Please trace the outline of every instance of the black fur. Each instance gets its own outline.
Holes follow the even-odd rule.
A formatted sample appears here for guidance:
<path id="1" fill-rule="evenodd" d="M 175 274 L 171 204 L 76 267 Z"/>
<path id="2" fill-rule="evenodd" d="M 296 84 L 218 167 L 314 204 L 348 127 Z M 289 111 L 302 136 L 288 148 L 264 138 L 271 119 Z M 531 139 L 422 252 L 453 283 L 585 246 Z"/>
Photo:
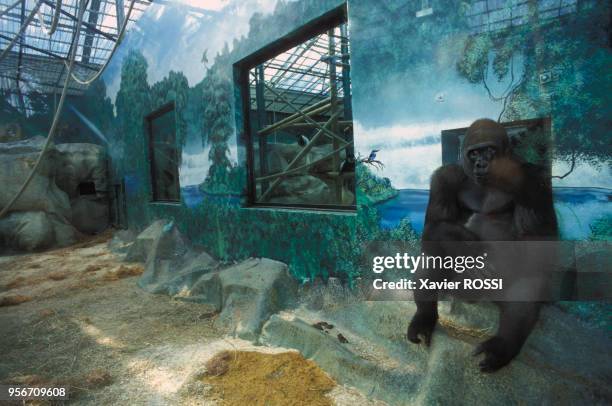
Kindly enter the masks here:
<path id="1" fill-rule="evenodd" d="M 512 233 L 503 233 L 498 240 L 553 240 L 557 238 L 557 225 L 553 204 L 550 176 L 546 170 L 537 166 L 520 162 L 507 151 L 502 151 L 501 157 L 512 160 L 519 173 L 505 174 L 510 180 L 507 184 L 497 179 L 495 184 L 479 184 L 471 174 L 472 167 L 464 161 L 463 165 L 453 164 L 440 167 L 432 175 L 429 200 L 422 239 L 423 251 L 426 255 L 469 255 L 469 244 L 461 245 L 462 241 L 486 241 L 482 234 L 465 226 L 469 218 L 482 214 L 467 207 L 465 196 L 477 195 L 475 201 L 488 193 L 496 193 L 507 197 L 508 206 L 500 205 L 501 217 Z M 479 345 L 475 350 L 474 355 L 484 354 L 479 366 L 482 372 L 493 372 L 508 364 L 520 351 L 538 318 L 540 304 L 536 302 L 497 302 L 500 312 L 499 328 L 495 336 Z M 437 292 L 429 290 L 415 290 L 417 310 L 407 330 L 407 337 L 411 342 L 429 345 L 438 318 L 437 303 Z M 453 277 L 454 272 L 446 273 L 435 270 L 422 270 L 427 273 L 422 276 L 434 281 Z M 528 274 L 537 276 L 540 269 L 527 269 Z M 480 134 L 478 142 L 486 141 L 486 136 Z M 480 223 L 488 221 L 486 215 L 479 218 Z M 441 244 L 452 240 L 454 244 Z M 470 148 L 468 143 L 463 149 Z"/>

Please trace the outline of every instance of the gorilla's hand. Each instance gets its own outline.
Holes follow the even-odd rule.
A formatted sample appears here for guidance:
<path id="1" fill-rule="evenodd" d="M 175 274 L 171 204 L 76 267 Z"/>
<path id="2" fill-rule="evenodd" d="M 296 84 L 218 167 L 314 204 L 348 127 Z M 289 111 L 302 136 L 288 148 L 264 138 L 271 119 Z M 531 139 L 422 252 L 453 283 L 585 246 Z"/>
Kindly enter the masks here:
<path id="1" fill-rule="evenodd" d="M 524 181 L 524 172 L 521 163 L 509 157 L 497 157 L 491 161 L 487 183 L 489 185 L 497 187 L 509 193 L 516 193 L 521 187 Z"/>
<path id="2" fill-rule="evenodd" d="M 518 350 L 515 350 L 513 345 L 503 338 L 499 336 L 495 336 L 478 345 L 472 354 L 475 356 L 480 354 L 484 354 L 484 359 L 479 364 L 481 372 L 489 373 L 494 372 L 508 364 L 518 353 Z"/>
<path id="3" fill-rule="evenodd" d="M 418 345 L 421 341 L 420 337 L 421 335 L 426 345 L 430 345 L 432 336 L 438 317 L 436 313 L 422 312 L 417 311 L 411 321 L 407 331 L 407 339 Z"/>

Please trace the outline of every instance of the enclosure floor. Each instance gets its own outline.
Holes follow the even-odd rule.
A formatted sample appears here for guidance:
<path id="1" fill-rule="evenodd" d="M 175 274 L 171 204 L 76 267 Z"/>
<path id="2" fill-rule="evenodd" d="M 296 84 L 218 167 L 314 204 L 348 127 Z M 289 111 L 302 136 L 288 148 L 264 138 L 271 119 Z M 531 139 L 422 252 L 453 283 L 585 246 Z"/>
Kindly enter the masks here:
<path id="1" fill-rule="evenodd" d="M 284 348 L 255 346 L 245 341 L 226 338 L 214 327 L 215 311 L 207 305 L 177 301 L 163 295 L 153 295 L 140 290 L 136 284 L 143 267 L 137 264 L 125 264 L 107 248 L 105 236 L 70 247 L 41 253 L 0 258 L 0 354 L 0 383 L 70 385 L 73 390 L 69 404 L 115 404 L 210 405 L 227 403 L 212 394 L 208 386 L 201 384 L 206 362 L 222 350 L 239 350 L 275 353 L 288 351 Z M 328 395 L 335 405 L 370 404 L 361 393 L 337 385 Z"/>

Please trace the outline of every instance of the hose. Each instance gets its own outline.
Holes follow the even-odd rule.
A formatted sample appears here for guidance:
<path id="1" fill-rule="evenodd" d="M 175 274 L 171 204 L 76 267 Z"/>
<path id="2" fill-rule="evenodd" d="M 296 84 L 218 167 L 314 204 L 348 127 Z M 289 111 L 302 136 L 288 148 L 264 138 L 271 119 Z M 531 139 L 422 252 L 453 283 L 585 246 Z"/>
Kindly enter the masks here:
<path id="1" fill-rule="evenodd" d="M 40 25 L 46 32 L 49 36 L 53 35 L 56 30 L 59 20 L 60 12 L 62 5 L 62 0 L 57 0 L 53 17 L 51 23 L 51 27 L 47 28 L 46 24 L 44 21 L 44 17 L 39 9 L 37 13 Z"/>
<path id="2" fill-rule="evenodd" d="M 2 61 L 13 47 L 31 22 L 35 16 L 40 7 L 42 3 L 42 0 L 39 0 L 38 2 L 32 10 L 28 17 L 21 27 L 18 33 L 10 42 L 7 47 L 2 52 L 0 55 L 0 61 Z"/>
<path id="3" fill-rule="evenodd" d="M 136 0 L 132 0 L 126 16 L 125 17 L 121 28 L 120 29 L 117 39 L 113 48 L 111 51 L 109 56 L 98 72 L 91 77 L 85 80 L 82 80 L 72 73 L 71 74 L 72 79 L 78 83 L 82 85 L 89 85 L 94 81 L 102 74 L 112 58 L 115 52 L 122 40 L 126 28 L 129 21 L 130 16 Z"/>

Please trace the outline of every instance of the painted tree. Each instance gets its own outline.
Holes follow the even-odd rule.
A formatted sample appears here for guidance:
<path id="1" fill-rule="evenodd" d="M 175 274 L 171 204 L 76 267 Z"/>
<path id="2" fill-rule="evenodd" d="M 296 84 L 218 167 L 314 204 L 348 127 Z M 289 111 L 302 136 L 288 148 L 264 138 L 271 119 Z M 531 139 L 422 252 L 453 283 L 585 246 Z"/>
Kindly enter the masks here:
<path id="1" fill-rule="evenodd" d="M 146 60 L 140 52 L 132 49 L 122 61 L 120 87 L 117 95 L 115 104 L 117 116 L 117 129 L 116 138 L 113 143 L 114 147 L 111 156 L 115 161 L 113 166 L 120 176 L 139 174 L 130 178 L 129 187 L 136 191 L 132 198 L 142 201 L 150 197 L 150 181 L 145 177 L 149 172 L 149 167 L 147 159 L 147 145 L 144 119 L 151 111 L 151 96 L 147 78 L 147 71 L 148 65 Z M 139 206 L 128 205 L 128 217 L 137 224 L 144 224 L 148 222 L 149 217 L 146 206 L 144 210 Z"/>
<path id="2" fill-rule="evenodd" d="M 206 86 L 204 90 L 204 126 L 206 127 L 208 135 L 208 142 L 210 146 L 209 157 L 211 164 L 204 184 L 205 188 L 211 191 L 227 189 L 229 182 L 229 174 L 233 167 L 230 161 L 229 156 L 228 142 L 234 133 L 232 125 L 231 104 L 230 98 L 233 94 L 230 80 L 217 69 L 214 67 L 208 71 Z"/>
<path id="3" fill-rule="evenodd" d="M 522 58 L 524 73 L 507 95 L 496 100 L 504 105 L 499 120 L 506 121 L 551 116 L 554 134 L 555 158 L 571 162 L 582 161 L 597 165 L 608 162 L 612 153 L 608 137 L 612 110 L 609 104 L 611 76 L 609 67 L 612 62 L 612 55 L 608 43 L 609 5 L 592 1 L 585 1 L 576 13 L 553 19 L 539 18 L 535 7 L 530 10 L 528 23 L 498 32 L 481 34 L 468 37 L 461 59 L 457 63 L 458 73 L 472 83 L 486 85 L 487 72 L 491 72 L 500 80 L 513 74 L 513 60 L 517 57 Z M 547 74 L 550 78 L 544 81 L 541 76 Z M 561 177 L 568 176 L 571 171 Z"/>
<path id="4" fill-rule="evenodd" d="M 116 109 L 119 126 L 117 135 L 121 144 L 133 151 L 144 151 L 145 130 L 143 117 L 150 113 L 151 109 L 151 90 L 147 81 L 147 73 L 148 63 L 142 54 L 139 51 L 131 49 L 123 61 L 121 69 L 121 78 L 120 87 L 116 99 Z M 144 159 L 137 161 L 144 165 Z"/>
<path id="5" fill-rule="evenodd" d="M 188 104 L 188 99 L 189 87 L 187 79 L 184 74 L 180 72 L 170 71 L 167 77 L 156 83 L 151 88 L 151 103 L 153 108 L 157 109 L 170 102 L 174 102 L 175 107 L 176 127 L 176 138 L 177 146 L 184 146 L 186 141 L 187 127 L 187 122 L 185 117 Z"/>

